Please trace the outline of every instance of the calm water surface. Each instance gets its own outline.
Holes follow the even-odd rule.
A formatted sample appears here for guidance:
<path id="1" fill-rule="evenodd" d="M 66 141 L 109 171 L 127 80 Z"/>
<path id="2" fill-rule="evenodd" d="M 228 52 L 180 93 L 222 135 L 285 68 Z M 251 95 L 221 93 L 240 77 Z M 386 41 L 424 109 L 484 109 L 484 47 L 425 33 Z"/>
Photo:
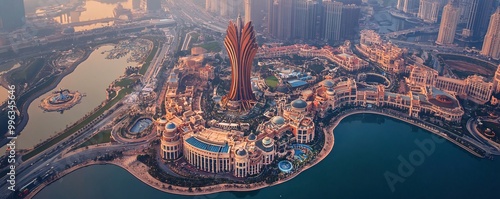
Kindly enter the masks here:
<path id="1" fill-rule="evenodd" d="M 335 130 L 335 145 L 333 151 L 322 162 L 286 183 L 256 191 L 248 192 L 230 192 L 214 194 L 203 196 L 182 196 L 165 193 L 152 188 L 138 180 L 123 169 L 110 165 L 92 166 L 75 171 L 42 190 L 35 198 L 40 199 L 60 198 L 83 199 L 91 198 L 98 199 L 145 198 L 151 199 L 206 198 L 260 198 L 264 199 L 273 198 L 411 198 L 417 199 L 426 198 L 497 198 L 500 184 L 500 163 L 498 159 L 492 161 L 478 158 L 449 142 L 437 143 L 434 152 L 424 158 L 421 165 L 414 168 L 414 172 L 404 179 L 404 183 L 396 183 L 394 192 L 390 190 L 383 173 L 390 172 L 398 174 L 397 169 L 401 162 L 398 156 L 408 160 L 409 155 L 420 150 L 415 141 L 431 140 L 432 134 L 411 125 L 382 116 L 364 114 L 351 116 L 343 120 Z"/>
<path id="2" fill-rule="evenodd" d="M 105 90 L 115 79 L 124 74 L 125 68 L 130 65 L 135 65 L 135 63 L 127 63 L 127 59 L 129 55 L 123 57 L 119 59 L 105 59 L 106 54 L 101 53 L 114 47 L 111 45 L 106 45 L 94 50 L 88 59 L 83 62 L 76 68 L 74 72 L 68 75 L 51 91 L 34 100 L 30 105 L 28 109 L 29 119 L 27 126 L 23 130 L 18 140 L 17 147 L 25 149 L 30 148 L 58 132 L 62 130 L 68 125 L 72 124 L 103 102 L 106 98 L 106 94 Z M 64 111 L 62 114 L 58 112 L 45 112 L 39 107 L 41 100 L 60 88 L 76 91 L 86 94 L 86 97 L 82 98 L 81 102 L 69 110 Z"/>

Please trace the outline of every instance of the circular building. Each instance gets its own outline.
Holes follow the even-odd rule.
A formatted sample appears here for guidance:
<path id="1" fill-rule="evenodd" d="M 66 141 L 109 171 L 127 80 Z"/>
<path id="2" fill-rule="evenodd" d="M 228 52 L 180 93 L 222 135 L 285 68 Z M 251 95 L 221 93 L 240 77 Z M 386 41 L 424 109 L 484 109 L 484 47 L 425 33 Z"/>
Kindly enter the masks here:
<path id="1" fill-rule="evenodd" d="M 274 140 L 268 137 L 266 137 L 256 142 L 256 146 L 262 151 L 263 155 L 263 164 L 265 165 L 269 164 L 274 160 L 275 154 Z"/>
<path id="2" fill-rule="evenodd" d="M 307 106 L 307 102 L 301 99 L 298 99 L 291 102 L 291 104 L 292 109 L 293 109 L 298 112 L 302 112 L 306 110 Z"/>
<path id="3" fill-rule="evenodd" d="M 246 149 L 240 148 L 236 150 L 235 151 L 235 159 L 234 157 L 235 162 L 234 167 L 235 165 L 234 174 L 237 177 L 246 177 L 248 170 L 247 172 L 248 164 L 248 153 Z"/>
<path id="4" fill-rule="evenodd" d="M 328 88 L 330 88 L 334 87 L 334 82 L 331 80 L 325 80 L 321 82 L 321 86 Z"/>
<path id="5" fill-rule="evenodd" d="M 179 158 L 181 154 L 182 148 L 182 139 L 181 141 L 180 136 L 178 133 L 177 126 L 172 122 L 170 122 L 165 125 L 164 131 L 162 133 L 161 142 L 162 158 L 169 160 L 173 160 Z"/>
<path id="6" fill-rule="evenodd" d="M 287 160 L 283 160 L 278 163 L 278 167 L 282 172 L 286 173 L 290 173 L 292 170 L 293 168 L 293 164 L 289 161 Z"/>
<path id="7" fill-rule="evenodd" d="M 283 126 L 281 125 L 285 124 L 285 119 L 281 116 L 275 116 L 271 119 L 271 123 L 276 126 Z"/>

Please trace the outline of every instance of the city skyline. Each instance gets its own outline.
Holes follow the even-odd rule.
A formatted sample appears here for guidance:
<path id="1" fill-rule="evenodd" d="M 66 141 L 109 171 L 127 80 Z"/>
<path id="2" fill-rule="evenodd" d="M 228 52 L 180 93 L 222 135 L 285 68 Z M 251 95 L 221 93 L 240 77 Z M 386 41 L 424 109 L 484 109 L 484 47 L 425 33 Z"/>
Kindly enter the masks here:
<path id="1" fill-rule="evenodd" d="M 500 90 L 500 8 L 497 0 L 146 0 L 71 0 L 66 2 L 42 1 L 0 0 L 0 48 L 0 122 L 0 147 L 6 152 L 0 156 L 0 198 L 70 198 L 74 199 L 155 198 L 292 198 L 495 198 L 496 185 L 500 184 Z"/>

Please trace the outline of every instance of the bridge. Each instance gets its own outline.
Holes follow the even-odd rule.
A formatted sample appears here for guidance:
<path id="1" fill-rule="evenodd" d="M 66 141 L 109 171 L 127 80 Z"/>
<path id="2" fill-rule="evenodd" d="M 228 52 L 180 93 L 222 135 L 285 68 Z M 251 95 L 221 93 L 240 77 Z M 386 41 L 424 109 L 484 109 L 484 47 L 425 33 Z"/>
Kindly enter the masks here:
<path id="1" fill-rule="evenodd" d="M 388 33 L 381 35 L 384 36 L 387 38 L 396 38 L 402 35 L 412 34 L 414 33 L 421 32 L 430 33 L 434 33 L 439 31 L 439 28 L 435 26 L 428 26 L 424 27 L 417 27 L 415 28 L 398 31 Z"/>
<path id="2" fill-rule="evenodd" d="M 76 22 L 65 24 L 62 25 L 67 26 L 72 26 L 70 27 L 81 26 L 90 25 L 98 23 L 106 23 L 114 21 L 119 21 L 119 19 L 113 18 L 112 17 L 108 18 L 99 19 L 84 21 Z"/>

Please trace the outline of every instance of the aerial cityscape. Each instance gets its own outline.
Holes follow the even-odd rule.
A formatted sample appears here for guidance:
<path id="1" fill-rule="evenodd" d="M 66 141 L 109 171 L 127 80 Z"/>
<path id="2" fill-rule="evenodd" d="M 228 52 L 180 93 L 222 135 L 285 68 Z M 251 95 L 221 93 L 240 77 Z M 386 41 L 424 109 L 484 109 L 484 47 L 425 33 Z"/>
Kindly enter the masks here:
<path id="1" fill-rule="evenodd" d="M 1 113 L 0 198 L 69 198 L 73 199 L 96 198 L 293 198 L 496 198 L 500 177 L 500 0 L 0 0 L 0 89 Z"/>

